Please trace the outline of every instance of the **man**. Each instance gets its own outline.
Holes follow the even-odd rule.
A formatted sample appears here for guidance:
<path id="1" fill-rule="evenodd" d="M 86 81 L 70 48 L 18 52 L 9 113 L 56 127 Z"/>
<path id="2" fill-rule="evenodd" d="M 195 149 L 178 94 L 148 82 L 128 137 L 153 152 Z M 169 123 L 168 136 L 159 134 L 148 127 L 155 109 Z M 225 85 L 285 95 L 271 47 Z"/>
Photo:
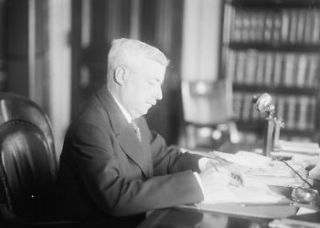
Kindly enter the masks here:
<path id="1" fill-rule="evenodd" d="M 67 132 L 60 161 L 59 179 L 61 198 L 64 204 L 61 208 L 64 212 L 65 217 L 86 222 L 89 227 L 111 224 L 118 227 L 132 227 L 138 224 L 144 217 L 144 213 L 150 210 L 178 205 L 201 202 L 209 195 L 206 189 L 208 182 L 212 184 L 220 184 L 230 178 L 216 178 L 224 174 L 215 172 L 214 168 L 209 168 L 204 172 L 200 173 L 207 161 L 198 156 L 187 153 L 182 153 L 178 147 L 167 147 L 162 137 L 149 129 L 143 115 L 162 98 L 162 85 L 168 61 L 164 54 L 156 48 L 137 40 L 127 39 L 118 39 L 113 41 L 108 56 L 107 85 L 103 87 L 91 98 Z"/>

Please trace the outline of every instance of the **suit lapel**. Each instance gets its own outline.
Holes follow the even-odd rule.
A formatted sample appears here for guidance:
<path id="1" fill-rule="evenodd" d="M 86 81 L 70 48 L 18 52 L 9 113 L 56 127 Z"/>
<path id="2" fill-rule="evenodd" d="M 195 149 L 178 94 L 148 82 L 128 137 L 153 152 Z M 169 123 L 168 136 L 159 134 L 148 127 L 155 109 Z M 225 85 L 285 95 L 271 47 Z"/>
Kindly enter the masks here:
<path id="1" fill-rule="evenodd" d="M 129 130 L 118 135 L 118 138 L 120 145 L 124 151 L 140 168 L 146 177 L 150 176 L 150 171 L 151 173 L 150 166 L 150 160 L 148 154 L 150 154 L 150 152 L 146 150 L 147 146 L 146 146 L 141 142 L 137 139 L 137 137 L 134 132 L 129 129 Z"/>
<path id="2" fill-rule="evenodd" d="M 142 142 L 139 141 L 134 131 L 134 130 L 124 117 L 121 111 L 111 95 L 104 86 L 98 93 L 97 95 L 110 119 L 111 125 L 120 145 L 123 150 L 138 166 L 146 177 L 150 176 L 152 172 L 151 161 L 151 156 L 150 147 L 146 141 L 146 136 L 144 130 L 141 129 L 142 138 Z M 138 120 L 138 126 L 140 127 L 141 123 Z"/>

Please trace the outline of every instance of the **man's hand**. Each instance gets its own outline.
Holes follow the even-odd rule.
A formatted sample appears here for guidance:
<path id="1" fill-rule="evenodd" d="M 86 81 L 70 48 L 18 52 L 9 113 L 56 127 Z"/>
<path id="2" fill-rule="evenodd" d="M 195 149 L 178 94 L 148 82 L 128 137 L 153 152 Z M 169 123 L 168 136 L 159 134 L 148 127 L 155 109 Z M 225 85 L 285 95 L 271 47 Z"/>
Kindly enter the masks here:
<path id="1" fill-rule="evenodd" d="M 200 173 L 200 178 L 204 187 L 206 185 L 221 184 L 225 185 L 242 186 L 243 184 L 243 180 L 241 174 L 236 171 L 232 170 L 232 168 L 228 169 L 228 168 L 216 166 L 213 166 L 209 168 Z"/>
<path id="2" fill-rule="evenodd" d="M 242 177 L 239 175 L 232 172 L 224 167 L 214 166 L 210 167 L 206 167 L 208 168 L 199 174 L 201 180 L 204 197 L 204 202 L 210 203 L 219 201 L 219 198 L 224 199 L 222 198 L 228 197 L 228 193 L 230 193 L 230 188 L 235 187 L 241 187 L 243 184 Z"/>
<path id="3" fill-rule="evenodd" d="M 225 186 L 229 185 L 230 181 L 231 181 L 231 177 L 230 173 L 226 172 L 227 171 L 222 171 L 222 169 L 218 170 L 217 167 L 210 167 L 212 168 L 208 168 L 202 172 L 201 172 L 199 176 L 200 176 L 201 182 L 204 188 L 208 186 L 212 186 L 225 185 Z"/>
<path id="4" fill-rule="evenodd" d="M 233 164 L 225 160 L 213 159 L 205 158 L 201 158 L 199 161 L 199 167 L 201 171 L 201 173 L 206 173 L 207 169 L 209 174 L 210 173 L 214 171 L 223 173 L 230 178 L 229 184 L 237 186 L 239 186 L 243 185 L 243 180 L 242 175 L 240 170 L 236 168 Z M 206 175 L 208 174 L 204 174 L 202 175 Z"/>
<path id="5" fill-rule="evenodd" d="M 226 160 L 219 158 L 214 159 L 203 157 L 204 158 L 200 158 L 198 164 L 199 162 L 199 168 L 201 171 L 202 172 L 206 170 L 211 168 L 215 168 L 217 171 L 217 167 L 226 166 L 228 166 L 233 163 L 231 163 Z"/>

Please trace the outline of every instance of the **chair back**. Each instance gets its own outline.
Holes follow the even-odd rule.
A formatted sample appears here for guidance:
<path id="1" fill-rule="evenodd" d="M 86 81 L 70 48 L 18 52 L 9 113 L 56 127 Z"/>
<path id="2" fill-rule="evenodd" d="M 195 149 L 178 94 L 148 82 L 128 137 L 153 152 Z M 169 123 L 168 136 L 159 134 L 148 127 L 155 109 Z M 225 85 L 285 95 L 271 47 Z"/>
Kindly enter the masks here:
<path id="1" fill-rule="evenodd" d="M 0 175 L 1 179 L 0 188 L 1 204 L 6 206 L 8 211 L 16 216 L 33 219 L 42 217 L 48 211 L 48 197 L 53 192 L 57 171 L 57 159 L 54 146 L 54 140 L 49 120 L 45 113 L 32 101 L 26 98 L 16 95 L 4 93 L 0 93 Z"/>

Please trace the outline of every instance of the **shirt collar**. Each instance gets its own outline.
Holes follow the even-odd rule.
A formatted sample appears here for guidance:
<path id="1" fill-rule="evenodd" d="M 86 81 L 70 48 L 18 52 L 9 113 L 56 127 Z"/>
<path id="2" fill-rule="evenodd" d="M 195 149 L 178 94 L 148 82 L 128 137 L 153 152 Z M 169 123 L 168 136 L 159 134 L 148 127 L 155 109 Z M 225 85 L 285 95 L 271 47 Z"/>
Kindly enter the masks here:
<path id="1" fill-rule="evenodd" d="M 122 113 L 128 122 L 129 123 L 131 123 L 133 118 L 131 116 L 127 110 L 122 106 L 124 105 L 121 105 L 121 104 L 112 93 L 110 93 L 113 98 L 120 109 Z"/>

